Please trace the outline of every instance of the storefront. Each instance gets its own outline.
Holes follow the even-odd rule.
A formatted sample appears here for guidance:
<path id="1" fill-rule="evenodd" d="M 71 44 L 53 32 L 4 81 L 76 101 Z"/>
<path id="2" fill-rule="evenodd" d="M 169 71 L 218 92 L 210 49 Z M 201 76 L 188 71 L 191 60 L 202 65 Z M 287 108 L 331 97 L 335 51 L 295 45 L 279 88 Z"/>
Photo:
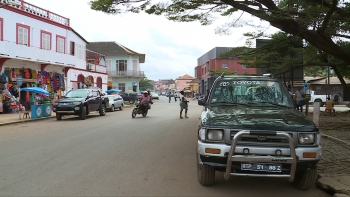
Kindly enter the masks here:
<path id="1" fill-rule="evenodd" d="M 2 96 L 2 104 L 3 108 L 0 112 L 5 113 L 9 113 L 13 112 L 13 108 L 10 104 L 15 102 L 17 106 L 20 104 L 26 107 L 27 110 L 29 110 L 31 104 L 42 104 L 45 102 L 52 101 L 61 97 L 62 96 L 66 86 L 65 83 L 65 78 L 63 73 L 44 71 L 46 70 L 38 70 L 30 68 L 17 68 L 5 67 L 3 73 L 6 77 L 6 83 L 2 85 L 3 91 L 6 97 Z M 33 87 L 39 87 L 49 92 L 51 94 L 48 96 L 31 93 L 27 91 L 21 92 L 20 97 L 18 92 L 17 79 L 18 76 L 21 76 L 23 82 L 20 88 Z"/>

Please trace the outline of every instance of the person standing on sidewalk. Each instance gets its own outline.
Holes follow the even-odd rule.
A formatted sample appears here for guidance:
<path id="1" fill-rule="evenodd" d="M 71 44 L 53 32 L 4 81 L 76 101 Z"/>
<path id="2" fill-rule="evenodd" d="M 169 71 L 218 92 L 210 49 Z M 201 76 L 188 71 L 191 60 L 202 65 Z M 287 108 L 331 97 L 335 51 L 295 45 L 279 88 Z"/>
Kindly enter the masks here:
<path id="1" fill-rule="evenodd" d="M 183 118 L 182 115 L 183 110 L 185 110 L 185 118 L 188 118 L 187 114 L 188 110 L 188 104 L 189 100 L 188 102 L 187 100 L 184 96 L 184 91 L 180 91 L 181 96 L 180 99 L 180 118 Z"/>

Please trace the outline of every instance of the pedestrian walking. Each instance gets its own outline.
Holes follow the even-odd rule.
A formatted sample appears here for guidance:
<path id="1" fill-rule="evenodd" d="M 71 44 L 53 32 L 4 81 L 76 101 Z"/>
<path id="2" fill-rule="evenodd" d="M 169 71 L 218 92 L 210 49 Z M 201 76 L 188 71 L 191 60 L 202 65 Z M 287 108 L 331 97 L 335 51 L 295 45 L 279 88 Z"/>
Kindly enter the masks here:
<path id="1" fill-rule="evenodd" d="M 308 91 L 308 84 L 304 79 L 303 82 L 303 89 L 304 93 L 307 93 Z"/>
<path id="2" fill-rule="evenodd" d="M 171 101 L 171 93 L 168 94 L 169 100 L 169 104 Z"/>
<path id="3" fill-rule="evenodd" d="M 295 93 L 296 97 L 297 109 L 301 111 L 302 113 L 303 109 L 303 105 L 307 104 L 306 103 L 306 101 L 304 97 L 304 91 L 300 89 L 302 88 L 298 87 L 298 89 Z"/>
<path id="4" fill-rule="evenodd" d="M 183 118 L 182 115 L 183 110 L 185 110 L 185 118 L 188 118 L 187 114 L 188 110 L 188 104 L 189 100 L 188 102 L 187 100 L 184 96 L 184 91 L 180 91 L 181 96 L 180 99 L 180 118 Z"/>

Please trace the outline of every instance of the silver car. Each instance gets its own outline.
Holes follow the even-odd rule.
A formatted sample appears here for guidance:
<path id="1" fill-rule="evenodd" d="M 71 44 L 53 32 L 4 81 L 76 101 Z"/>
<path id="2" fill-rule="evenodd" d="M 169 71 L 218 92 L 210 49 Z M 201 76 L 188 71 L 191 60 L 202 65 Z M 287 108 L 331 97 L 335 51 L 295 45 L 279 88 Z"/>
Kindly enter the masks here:
<path id="1" fill-rule="evenodd" d="M 124 102 L 123 98 L 119 95 L 107 95 L 108 99 L 109 99 L 109 103 L 107 107 L 107 110 L 114 112 L 116 108 L 119 108 L 119 110 L 122 110 L 124 106 Z"/>

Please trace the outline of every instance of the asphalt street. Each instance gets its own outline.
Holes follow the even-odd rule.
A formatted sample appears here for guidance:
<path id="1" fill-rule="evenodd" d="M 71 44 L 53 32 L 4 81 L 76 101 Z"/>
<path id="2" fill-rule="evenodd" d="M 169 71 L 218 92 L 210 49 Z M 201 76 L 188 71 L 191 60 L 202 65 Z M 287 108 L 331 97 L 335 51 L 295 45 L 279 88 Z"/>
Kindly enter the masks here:
<path id="1" fill-rule="evenodd" d="M 179 104 L 173 101 L 169 104 L 166 97 L 161 97 L 159 101 L 155 101 L 147 117 L 143 118 L 140 114 L 134 120 L 131 116 L 132 108 L 125 108 L 121 111 L 109 112 L 103 117 L 96 115 L 88 116 L 86 120 L 80 120 L 76 117 L 64 117 L 62 121 L 57 121 L 53 118 L 40 121 L 0 126 L 0 196 L 265 196 L 312 196 L 325 197 L 329 195 L 315 187 L 306 191 L 298 190 L 292 187 L 288 181 L 283 179 L 265 178 L 232 177 L 229 181 L 224 180 L 223 173 L 217 172 L 215 186 L 204 187 L 197 182 L 196 155 L 197 131 L 201 107 L 197 105 L 197 101 L 190 100 L 188 119 L 179 119 Z"/>

